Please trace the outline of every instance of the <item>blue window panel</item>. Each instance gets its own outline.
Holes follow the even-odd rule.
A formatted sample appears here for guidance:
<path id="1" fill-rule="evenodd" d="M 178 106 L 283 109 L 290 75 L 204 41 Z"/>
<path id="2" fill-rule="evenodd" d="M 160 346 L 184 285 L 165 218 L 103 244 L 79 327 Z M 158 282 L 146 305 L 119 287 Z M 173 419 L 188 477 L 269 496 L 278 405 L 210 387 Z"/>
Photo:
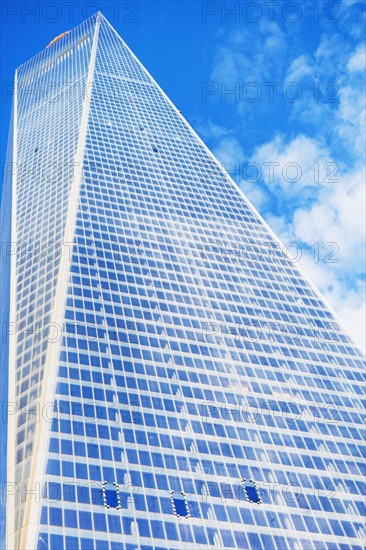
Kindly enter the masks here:
<path id="1" fill-rule="evenodd" d="M 106 505 L 110 507 L 117 508 L 119 504 L 119 503 L 116 491 L 116 490 L 111 489 L 113 490 L 105 490 Z"/>
<path id="2" fill-rule="evenodd" d="M 52 452 L 59 453 L 59 440 L 54 438 L 51 438 L 50 442 L 49 451 Z"/>
<path id="3" fill-rule="evenodd" d="M 143 487 L 141 476 L 141 474 L 135 470 L 132 470 L 130 473 L 131 479 L 131 483 L 136 487 Z"/>
<path id="4" fill-rule="evenodd" d="M 48 543 L 48 534 L 41 532 L 38 537 L 37 548 L 37 550 L 46 550 L 49 548 Z"/>
<path id="5" fill-rule="evenodd" d="M 50 536 L 50 547 L 53 548 L 64 548 L 64 540 L 62 535 L 58 535 L 52 534 Z"/>
<path id="6" fill-rule="evenodd" d="M 87 466 L 86 464 L 76 463 L 75 468 L 76 466 L 76 478 L 81 479 L 88 479 L 88 475 Z"/>
<path id="7" fill-rule="evenodd" d="M 162 521 L 153 520 L 151 521 L 152 537 L 154 538 L 161 539 L 165 539 L 165 534 L 164 530 L 163 523 Z"/>
<path id="8" fill-rule="evenodd" d="M 104 503 L 105 507 L 110 508 L 114 508 L 119 509 L 121 505 L 119 490 L 118 486 L 115 482 L 111 483 L 103 482 L 103 493 Z"/>
<path id="9" fill-rule="evenodd" d="M 236 547 L 241 549 L 256 548 L 253 546 L 252 548 L 249 544 L 247 540 L 246 535 L 242 532 L 234 531 L 234 535 L 236 543 Z M 282 548 L 286 548 L 285 546 Z"/>
<path id="10" fill-rule="evenodd" d="M 91 437 L 97 437 L 97 429 L 95 425 L 91 424 L 86 424 L 85 428 L 86 434 L 86 436 Z"/>
<path id="11" fill-rule="evenodd" d="M 255 524 L 259 526 L 265 526 L 265 528 L 268 524 L 266 517 L 266 516 L 262 511 L 257 508 L 253 510 L 253 514 L 255 519 Z"/>
<path id="12" fill-rule="evenodd" d="M 107 532 L 107 530 L 106 519 L 105 514 L 95 513 L 93 514 L 94 522 L 94 528 L 96 531 L 100 531 Z"/>
<path id="13" fill-rule="evenodd" d="M 77 514 L 75 510 L 64 509 L 64 522 L 66 527 L 78 528 L 77 527 Z"/>
<path id="14" fill-rule="evenodd" d="M 157 486 L 159 489 L 166 490 L 168 489 L 168 482 L 166 476 L 162 474 L 158 474 L 154 477 L 156 477 Z"/>
<path id="15" fill-rule="evenodd" d="M 42 507 L 41 513 L 41 517 L 40 522 L 42 524 L 48 524 L 48 508 L 46 507 Z"/>
<path id="16" fill-rule="evenodd" d="M 46 473 L 52 475 L 60 475 L 60 462 L 57 460 L 49 459 L 47 463 L 47 469 Z"/>
<path id="17" fill-rule="evenodd" d="M 65 544 L 66 542 L 65 548 L 66 548 L 70 550 L 79 550 L 79 540 L 77 537 L 67 536 L 65 538 Z"/>
<path id="18" fill-rule="evenodd" d="M 123 525 L 123 533 L 130 535 L 131 535 L 131 527 L 132 519 L 127 517 L 123 517 L 122 519 Z"/>
<path id="19" fill-rule="evenodd" d="M 259 504 L 261 503 L 261 499 L 259 493 L 259 491 L 255 483 L 251 480 L 246 480 L 244 479 L 242 480 L 247 500 L 250 502 Z"/>
<path id="20" fill-rule="evenodd" d="M 73 453 L 72 445 L 72 441 L 68 440 L 62 439 L 61 444 L 61 451 L 62 453 L 72 455 Z"/>
<path id="21" fill-rule="evenodd" d="M 101 458 L 105 460 L 112 460 L 112 451 L 110 447 L 106 447 L 104 444 L 102 447 L 101 445 Z M 103 466 L 103 471 L 104 473 L 105 469 Z M 106 477 L 105 475 L 104 477 Z"/>
<path id="22" fill-rule="evenodd" d="M 53 481 L 51 481 L 44 485 L 43 492 L 43 497 L 53 501 L 61 500 L 61 484 L 57 482 Z"/>
<path id="23" fill-rule="evenodd" d="M 250 546 L 252 548 L 262 548 L 262 547 L 259 536 L 255 533 L 249 532 L 248 535 Z M 237 533 L 235 536 L 236 536 L 237 539 Z"/>
<path id="24" fill-rule="evenodd" d="M 341 523 L 345 534 L 349 537 L 355 537 L 357 536 L 355 530 L 350 522 L 346 521 L 342 521 Z"/>
<path id="25" fill-rule="evenodd" d="M 181 516 L 185 516 L 187 513 L 186 505 L 184 500 L 180 500 L 176 498 L 173 497 L 173 501 L 175 509 L 176 514 Z"/>
<path id="26" fill-rule="evenodd" d="M 76 489 L 75 485 L 67 484 L 63 484 L 62 489 L 62 497 L 64 501 L 69 502 L 75 502 L 76 500 Z"/>
<path id="27" fill-rule="evenodd" d="M 159 513 L 160 512 L 159 499 L 156 497 L 152 495 L 147 495 L 146 499 L 148 510 L 151 512 L 155 512 Z"/>
<path id="28" fill-rule="evenodd" d="M 136 510 L 139 510 L 146 511 L 146 506 L 145 499 L 144 495 L 136 493 L 133 497 Z M 127 494 L 127 498 L 131 497 L 129 496 L 131 495 Z"/>
<path id="29" fill-rule="evenodd" d="M 121 533 L 122 531 L 121 522 L 121 518 L 113 514 L 114 515 L 108 515 L 107 518 L 108 524 L 108 528 L 109 532 L 114 533 Z"/>
<path id="30" fill-rule="evenodd" d="M 171 497 L 173 508 L 173 512 L 178 516 L 188 517 L 189 515 L 189 511 L 187 503 L 185 497 L 183 493 L 173 492 L 171 492 Z"/>
<path id="31" fill-rule="evenodd" d="M 149 526 L 149 522 L 146 520 L 137 518 L 139 519 L 137 519 L 139 531 L 140 536 L 146 537 L 150 537 L 151 535 Z"/>
<path id="32" fill-rule="evenodd" d="M 103 489 L 96 488 L 92 487 L 91 490 L 91 503 L 93 504 L 100 505 L 104 505 L 104 494 Z"/>
<path id="33" fill-rule="evenodd" d="M 201 526 L 197 526 L 193 526 L 194 539 L 196 543 L 208 545 L 209 542 L 206 535 L 205 528 L 204 530 Z M 210 539 L 210 544 L 214 544 L 213 536 L 216 532 L 216 531 L 212 529 L 208 529 L 208 531 Z M 211 532 L 212 536 L 210 538 L 210 534 Z"/>
<path id="34" fill-rule="evenodd" d="M 217 536 L 217 529 L 213 529 L 210 527 L 208 527 L 207 530 L 207 534 L 209 542 L 209 544 L 214 545 L 215 545 L 215 539 Z"/>
<path id="35" fill-rule="evenodd" d="M 228 514 L 229 518 L 231 522 L 241 523 L 241 519 L 239 514 L 239 510 L 235 507 L 231 506 L 227 506 L 226 510 Z"/>
<path id="36" fill-rule="evenodd" d="M 86 447 L 84 442 L 74 441 L 74 452 L 76 456 L 81 456 L 85 457 L 86 455 Z"/>
<path id="37" fill-rule="evenodd" d="M 165 527 L 167 535 L 167 538 L 170 540 L 179 540 L 179 536 L 178 532 L 177 527 L 174 523 L 169 522 L 165 522 Z"/>
<path id="38" fill-rule="evenodd" d="M 286 548 L 286 540 L 284 537 L 276 535 L 274 535 L 275 547 L 278 548 Z"/>
<path id="39" fill-rule="evenodd" d="M 101 467 L 97 465 L 89 465 L 89 475 L 91 480 L 101 481 Z"/>
<path id="40" fill-rule="evenodd" d="M 104 540 L 96 539 L 95 544 L 95 550 L 109 550 L 109 542 L 106 540 Z"/>
<path id="41" fill-rule="evenodd" d="M 79 516 L 79 528 L 82 529 L 91 531 L 92 527 L 91 512 L 80 511 L 78 512 Z"/>
<path id="42" fill-rule="evenodd" d="M 273 538 L 269 535 L 262 534 L 261 536 L 262 542 L 262 547 L 265 548 L 274 548 L 275 546 L 274 541 L 273 543 Z"/>
<path id="43" fill-rule="evenodd" d="M 62 510 L 58 508 L 50 507 L 49 510 L 49 519 L 50 525 L 57 526 L 61 526 L 62 524 Z"/>
<path id="44" fill-rule="evenodd" d="M 90 503 L 91 499 L 89 486 L 85 484 L 81 484 L 83 485 L 77 486 L 77 498 L 78 502 L 88 504 Z"/>
<path id="45" fill-rule="evenodd" d="M 308 530 L 311 532 L 315 533 L 319 531 L 318 528 L 317 524 L 314 518 L 305 516 L 304 519 Z"/>
<path id="46" fill-rule="evenodd" d="M 89 457 L 94 458 L 99 458 L 99 449 L 97 444 L 92 444 L 88 443 L 87 446 L 87 452 Z"/>
<path id="47" fill-rule="evenodd" d="M 191 526 L 186 523 L 179 523 L 178 527 L 179 529 L 181 539 L 185 542 L 193 543 L 194 539 L 193 538 L 193 534 Z"/>
<path id="48" fill-rule="evenodd" d="M 143 486 L 149 488 L 154 488 L 156 485 L 153 473 L 145 472 L 143 474 Z"/>
<path id="49" fill-rule="evenodd" d="M 66 477 L 74 477 L 74 463 L 72 462 L 66 461 L 62 461 L 62 475 Z"/>
<path id="50" fill-rule="evenodd" d="M 221 536 L 225 547 L 235 547 L 235 543 L 233 537 L 230 530 L 220 530 Z"/>

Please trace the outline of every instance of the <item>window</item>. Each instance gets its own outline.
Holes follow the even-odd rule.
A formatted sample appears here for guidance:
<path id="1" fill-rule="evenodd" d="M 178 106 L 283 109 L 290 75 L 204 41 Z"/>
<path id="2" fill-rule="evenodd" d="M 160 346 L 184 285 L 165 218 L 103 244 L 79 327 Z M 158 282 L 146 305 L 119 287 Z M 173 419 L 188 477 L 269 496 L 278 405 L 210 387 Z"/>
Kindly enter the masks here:
<path id="1" fill-rule="evenodd" d="M 245 491 L 245 495 L 248 502 L 260 504 L 262 502 L 260 497 L 258 488 L 256 484 L 253 480 L 244 478 L 243 477 L 242 482 Z"/>
<path id="2" fill-rule="evenodd" d="M 171 498 L 173 509 L 174 514 L 178 517 L 182 516 L 187 518 L 190 517 L 189 509 L 185 495 L 183 492 L 171 491 Z"/>
<path id="3" fill-rule="evenodd" d="M 110 483 L 103 481 L 103 492 L 104 506 L 107 508 L 113 508 L 120 509 L 121 505 L 118 485 L 114 482 Z"/>

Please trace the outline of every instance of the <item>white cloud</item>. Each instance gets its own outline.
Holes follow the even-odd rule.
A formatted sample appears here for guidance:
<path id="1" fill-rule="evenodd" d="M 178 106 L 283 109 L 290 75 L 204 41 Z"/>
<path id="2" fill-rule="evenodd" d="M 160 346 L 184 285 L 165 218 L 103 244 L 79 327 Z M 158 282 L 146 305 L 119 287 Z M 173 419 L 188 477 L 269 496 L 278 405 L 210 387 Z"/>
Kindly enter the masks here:
<path id="1" fill-rule="evenodd" d="M 242 164 L 245 158 L 244 150 L 239 141 L 234 137 L 222 137 L 219 142 L 213 151 L 215 156 L 220 162 L 225 164 L 228 171 L 234 170 L 236 164 Z"/>
<path id="2" fill-rule="evenodd" d="M 260 212 L 269 199 L 269 195 L 261 188 L 256 183 L 249 181 L 241 181 L 240 187 L 253 206 Z"/>
<path id="3" fill-rule="evenodd" d="M 260 24 L 249 27 L 242 27 L 238 30 L 230 31 L 226 37 L 225 45 L 217 46 L 215 54 L 215 63 L 211 75 L 211 80 L 229 84 L 237 82 L 244 84 L 250 82 L 262 83 L 272 79 L 275 75 L 277 80 L 282 72 L 287 45 L 285 35 L 277 23 L 261 20 Z M 277 63 L 272 63 L 275 58 Z"/>
<path id="4" fill-rule="evenodd" d="M 361 272 L 364 266 L 364 247 L 366 238 L 364 221 L 365 217 L 365 192 L 364 183 L 365 174 L 363 168 L 358 171 L 344 174 L 334 188 L 323 188 L 316 203 L 308 209 L 299 207 L 294 214 L 292 224 L 292 231 L 296 238 L 310 245 L 315 242 L 334 243 L 339 249 L 339 263 L 331 268 L 346 272 L 353 270 Z"/>
<path id="5" fill-rule="evenodd" d="M 300 125 L 300 131 L 291 135 L 279 135 L 260 145 L 248 157 L 239 140 L 232 135 L 220 135 L 214 152 L 219 159 L 232 167 L 238 162 L 256 162 L 262 169 L 262 182 L 241 182 L 244 192 L 284 242 L 297 241 L 309 247 L 318 242 L 322 256 L 317 264 L 311 257 L 312 252 L 305 253 L 302 262 L 304 269 L 347 325 L 355 340 L 364 345 L 364 320 L 366 316 L 364 291 L 365 209 L 365 122 L 366 116 L 364 87 L 365 45 L 352 46 L 359 33 L 355 20 L 351 25 L 351 11 L 358 8 L 350 4 L 341 6 L 342 18 L 339 33 L 326 29 L 314 53 L 305 53 L 292 58 L 286 37 L 277 25 L 258 26 L 250 35 L 248 29 L 237 30 L 229 35 L 226 46 L 218 49 L 212 78 L 226 82 L 271 81 L 297 82 L 303 89 L 302 99 L 292 106 L 292 121 Z M 245 115 L 243 104 L 237 104 L 238 115 Z M 319 98 L 313 91 L 314 82 L 319 82 Z M 273 210 L 272 203 L 278 204 L 278 212 Z M 328 260 L 335 259 L 339 262 L 332 263 Z M 271 212 L 264 210 L 271 205 Z M 333 259 L 328 255 L 335 251 Z M 293 164 L 301 168 L 298 172 Z"/>
<path id="6" fill-rule="evenodd" d="M 314 73 L 314 67 L 312 62 L 307 55 L 301 55 L 292 61 L 288 69 L 286 77 L 286 82 L 295 82 L 297 83 L 305 77 L 313 77 Z"/>
<path id="7" fill-rule="evenodd" d="M 352 72 L 355 71 L 365 71 L 366 69 L 366 44 L 362 43 L 364 44 L 360 44 L 356 51 L 354 53 L 349 60 L 347 65 L 348 71 Z"/>
<path id="8" fill-rule="evenodd" d="M 303 271 L 320 291 L 327 301 L 333 308 L 340 319 L 341 323 L 352 336 L 361 349 L 366 350 L 366 329 L 365 322 L 366 318 L 365 313 L 366 307 L 365 298 L 364 285 L 360 283 L 352 290 L 346 288 L 335 274 L 330 271 L 324 263 L 315 263 L 314 259 L 309 255 L 304 255 L 299 264 Z"/>
<path id="9" fill-rule="evenodd" d="M 344 320 L 346 326 L 356 342 L 363 351 L 366 352 L 366 335 L 365 314 L 366 308 L 364 288 L 362 288 L 359 293 L 349 294 L 342 300 L 337 300 L 330 297 L 330 301 L 333 302 L 334 306 L 342 320 Z"/>
<path id="10" fill-rule="evenodd" d="M 239 141 L 235 137 L 231 136 L 230 137 L 224 136 L 218 142 L 216 146 L 213 150 L 215 156 L 223 166 L 226 171 L 230 174 L 233 180 L 237 183 L 254 206 L 259 210 L 266 202 L 268 198 L 268 194 L 261 189 L 258 184 L 251 181 L 244 181 L 242 176 L 243 174 L 243 167 L 247 159 L 245 152 Z"/>
<path id="11" fill-rule="evenodd" d="M 221 137 L 227 136 L 233 133 L 233 130 L 230 130 L 213 122 L 211 119 L 204 121 L 197 124 L 197 131 L 206 139 L 213 139 L 217 140 L 223 138 Z"/>
<path id="12" fill-rule="evenodd" d="M 271 214 L 265 218 L 284 242 L 295 241 L 311 246 L 319 242 L 320 261 L 315 263 L 312 251 L 305 255 L 301 262 L 305 270 L 336 311 L 358 343 L 365 348 L 365 319 L 366 315 L 365 292 L 363 283 L 365 260 L 365 151 L 365 108 L 363 70 L 365 60 L 364 49 L 360 46 L 354 51 L 341 55 L 337 44 L 336 52 L 328 50 L 333 40 L 324 37 L 317 53 L 318 62 L 325 66 L 325 73 L 331 74 L 334 56 L 341 56 L 344 73 L 339 80 L 338 103 L 329 118 L 329 106 L 313 103 L 310 108 L 314 115 L 314 122 L 318 122 L 319 131 L 316 139 L 302 134 L 290 139 L 278 135 L 270 142 L 264 144 L 255 151 L 253 158 L 260 163 L 278 161 L 280 165 L 276 177 L 271 181 L 265 176 L 264 181 L 273 196 L 284 196 L 288 210 L 281 216 Z M 287 74 L 288 80 L 299 80 L 311 74 L 311 61 L 303 55 L 292 61 Z M 282 177 L 281 166 L 294 161 L 304 168 L 303 177 L 293 186 Z M 300 195 L 305 185 L 313 185 L 312 197 L 308 202 Z M 334 159 L 339 158 L 339 147 L 349 158 L 339 166 Z M 314 187 L 315 170 L 309 167 L 319 165 L 319 183 Z M 330 259 L 336 262 L 323 263 Z M 328 171 L 323 170 L 328 163 Z M 300 110 L 301 106 L 297 104 L 296 109 Z"/>
<path id="13" fill-rule="evenodd" d="M 276 136 L 272 141 L 261 146 L 254 152 L 251 161 L 259 164 L 263 169 L 263 179 L 269 189 L 276 193 L 286 193 L 286 197 L 290 198 L 299 193 L 299 190 L 306 186 L 318 187 L 326 178 L 326 172 L 324 168 L 331 160 L 328 150 L 320 144 L 307 136 L 300 134 L 291 141 L 286 141 L 284 136 Z"/>
<path id="14" fill-rule="evenodd" d="M 347 35 L 354 39 L 359 39 L 364 38 L 365 34 L 366 13 L 364 9 L 364 0 L 341 0 L 339 7 L 339 12 L 337 17 L 342 33 Z"/>
<path id="15" fill-rule="evenodd" d="M 302 206 L 302 199 L 297 208 L 292 209 L 297 195 L 301 192 L 302 186 L 301 181 L 292 187 L 278 176 L 271 182 L 265 181 L 273 196 L 286 195 L 284 215 L 265 215 L 266 220 L 283 242 L 295 242 L 313 247 L 313 251 L 304 256 L 303 263 L 306 271 L 349 328 L 350 333 L 356 335 L 357 342 L 364 342 L 361 337 L 363 324 L 359 322 L 365 313 L 364 286 L 360 280 L 363 276 L 365 261 L 365 171 L 364 166 L 350 171 L 341 171 L 336 174 L 337 182 L 329 183 L 323 178 L 314 190 L 314 200 L 307 206 Z M 317 162 L 321 168 L 327 162 L 333 162 L 327 150 L 314 140 L 304 136 L 300 136 L 285 144 L 283 137 L 279 137 L 261 147 L 256 153 L 253 158 L 262 163 L 277 160 L 282 166 L 291 160 L 308 167 Z M 316 247 L 319 247 L 319 262 L 315 264 L 314 257 Z"/>
<path id="16" fill-rule="evenodd" d="M 340 102 L 338 112 L 338 123 L 336 129 L 338 136 L 342 140 L 349 151 L 359 160 L 364 159 L 365 151 L 365 125 L 366 113 L 364 92 L 361 86 L 357 86 L 357 83 L 351 80 L 350 85 L 342 87 L 339 92 Z"/>

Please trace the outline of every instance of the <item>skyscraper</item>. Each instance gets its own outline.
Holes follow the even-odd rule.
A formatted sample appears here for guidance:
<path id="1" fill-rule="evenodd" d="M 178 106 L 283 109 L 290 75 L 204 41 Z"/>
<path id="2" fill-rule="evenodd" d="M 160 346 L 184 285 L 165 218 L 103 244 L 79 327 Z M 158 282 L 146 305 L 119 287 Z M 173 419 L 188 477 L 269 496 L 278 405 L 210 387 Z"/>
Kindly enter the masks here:
<path id="1" fill-rule="evenodd" d="M 51 42 L 49 46 L 17 70 L 4 203 L 10 205 L 11 220 L 3 214 L 2 223 L 9 233 L 3 251 L 4 295 L 3 320 L 7 320 L 3 351 L 6 363 L 7 413 L 7 548 L 12 549 L 196 549 L 200 548 L 361 549 L 363 545 L 362 399 L 364 374 L 361 354 L 317 292 L 228 175 L 103 16 L 99 13 Z"/>

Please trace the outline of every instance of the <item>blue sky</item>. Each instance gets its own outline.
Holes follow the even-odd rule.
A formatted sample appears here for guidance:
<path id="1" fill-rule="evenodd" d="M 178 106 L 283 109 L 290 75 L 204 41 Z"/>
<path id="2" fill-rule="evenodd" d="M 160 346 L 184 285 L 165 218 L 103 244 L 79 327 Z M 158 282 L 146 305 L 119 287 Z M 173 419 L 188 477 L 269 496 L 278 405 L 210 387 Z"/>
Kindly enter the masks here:
<path id="1" fill-rule="evenodd" d="M 2 107 L 1 154 L 4 161 L 11 102 L 9 91 L 15 68 L 47 45 L 50 40 L 100 9 L 219 159 L 284 243 L 296 242 L 301 265 L 338 313 L 358 341 L 363 343 L 365 308 L 364 289 L 365 243 L 364 202 L 365 158 L 364 154 L 365 134 L 365 1 L 352 0 L 288 2 L 284 0 L 251 2 L 150 1 L 122 2 L 104 0 L 97 2 L 69 1 L 17 2 L 4 0 L 1 5 L 2 15 L 1 61 L 2 65 Z"/>

